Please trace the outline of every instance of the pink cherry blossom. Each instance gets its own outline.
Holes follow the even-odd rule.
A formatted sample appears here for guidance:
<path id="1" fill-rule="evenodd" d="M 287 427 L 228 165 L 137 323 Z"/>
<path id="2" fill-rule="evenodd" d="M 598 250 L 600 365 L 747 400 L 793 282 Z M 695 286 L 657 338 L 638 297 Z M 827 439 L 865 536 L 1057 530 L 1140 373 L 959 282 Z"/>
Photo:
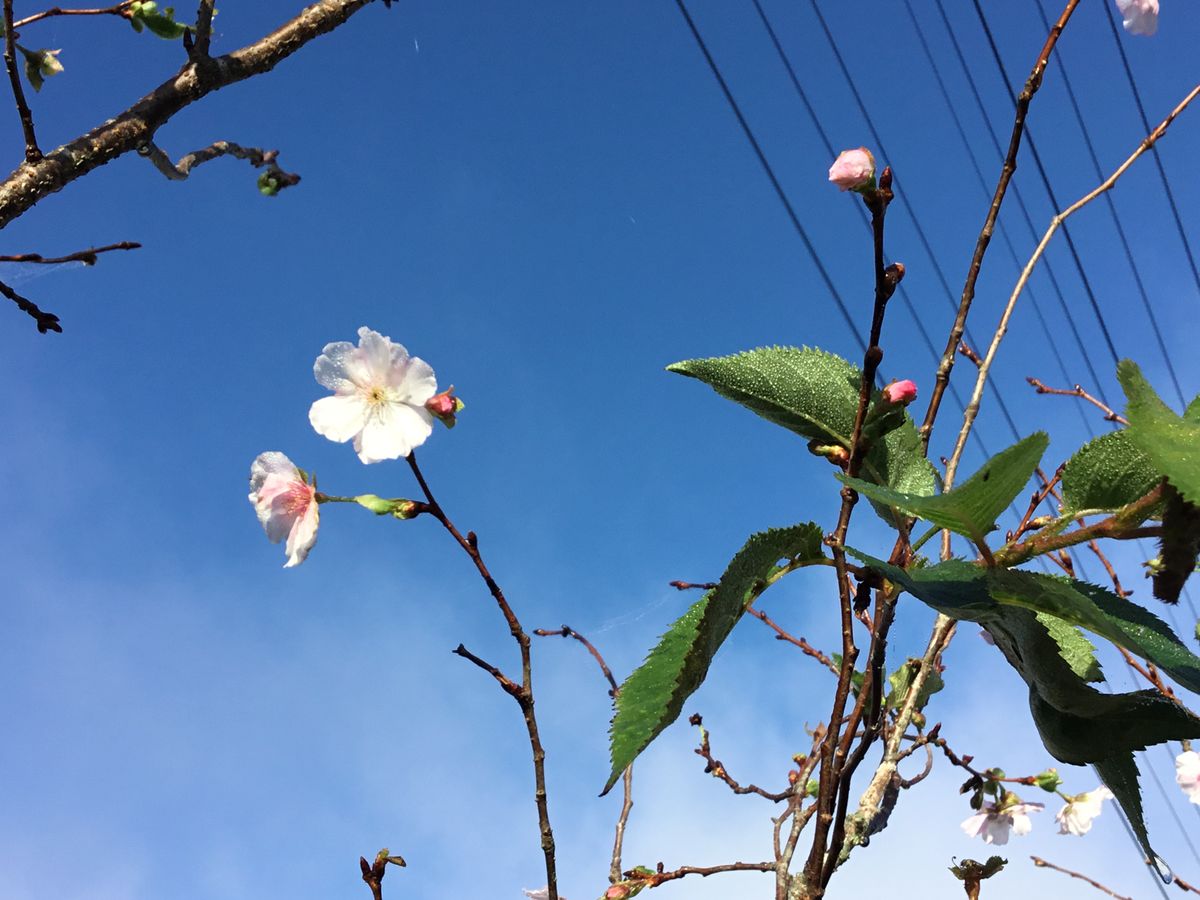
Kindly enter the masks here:
<path id="1" fill-rule="evenodd" d="M 275 451 L 261 453 L 253 462 L 250 477 L 251 492 L 249 498 L 268 537 L 275 544 L 286 538 L 285 550 L 288 560 L 284 567 L 292 567 L 302 563 L 316 542 L 319 519 L 319 508 L 315 489 L 285 454 Z"/>
<path id="2" fill-rule="evenodd" d="M 1118 8 L 1123 17 L 1123 23 L 1125 30 L 1131 34 L 1138 35 L 1151 36 L 1156 33 L 1159 10 L 1159 0 L 1116 0 Z"/>
<path id="3" fill-rule="evenodd" d="M 1019 836 L 1028 834 L 1033 827 L 1028 813 L 1042 811 L 1044 804 L 1016 802 L 1007 804 L 1002 809 L 993 804 L 986 804 L 980 812 L 970 817 L 961 824 L 962 830 L 970 837 L 979 837 L 989 844 L 1003 845 L 1008 842 L 1010 831 Z"/>
<path id="4" fill-rule="evenodd" d="M 1187 796 L 1191 803 L 1200 805 L 1200 753 L 1190 750 L 1180 754 L 1176 759 L 1176 779 L 1177 783 Z"/>
<path id="5" fill-rule="evenodd" d="M 1102 801 L 1113 799 L 1113 793 L 1106 787 L 1102 786 L 1092 791 L 1077 795 L 1055 815 L 1059 825 L 1059 833 L 1081 836 L 1089 832 L 1092 826 L 1092 821 L 1102 813 Z"/>
<path id="6" fill-rule="evenodd" d="M 335 394 L 312 403 L 309 414 L 310 422 L 318 433 L 336 442 L 351 441 L 361 461 L 368 464 L 407 456 L 427 439 L 432 431 L 432 415 L 424 406 L 437 392 L 436 378 L 430 366 L 419 358 L 410 356 L 404 347 L 365 327 L 359 328 L 359 342 L 357 347 L 345 341 L 327 344 L 313 366 L 316 380 Z"/>
<path id="7" fill-rule="evenodd" d="M 902 380 L 887 385 L 883 391 L 883 396 L 889 403 L 906 405 L 912 402 L 917 396 L 917 386 L 912 380 Z"/>
<path id="8" fill-rule="evenodd" d="M 875 159 L 866 147 L 843 151 L 834 162 L 829 171 L 829 181 L 837 185 L 842 191 L 855 190 L 867 186 L 875 176 Z"/>
<path id="9" fill-rule="evenodd" d="M 533 890 L 527 889 L 523 889 L 524 895 L 531 900 L 546 900 L 549 896 L 548 886 L 542 888 Z"/>

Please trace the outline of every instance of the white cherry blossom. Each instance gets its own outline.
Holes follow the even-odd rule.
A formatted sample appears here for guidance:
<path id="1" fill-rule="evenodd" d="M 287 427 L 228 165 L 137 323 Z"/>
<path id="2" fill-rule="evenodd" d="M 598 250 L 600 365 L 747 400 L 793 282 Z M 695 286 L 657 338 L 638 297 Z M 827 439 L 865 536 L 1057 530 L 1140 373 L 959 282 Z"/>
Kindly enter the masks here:
<path id="1" fill-rule="evenodd" d="M 1102 801 L 1113 799 L 1113 793 L 1106 787 L 1102 786 L 1092 791 L 1077 795 L 1055 815 L 1059 825 L 1059 833 L 1081 836 L 1089 832 L 1092 826 L 1092 821 L 1102 813 Z"/>
<path id="2" fill-rule="evenodd" d="M 1187 796 L 1191 803 L 1200 805 L 1200 753 L 1190 750 L 1180 754 L 1176 759 L 1176 779 L 1177 783 Z"/>
<path id="3" fill-rule="evenodd" d="M 970 837 L 981 837 L 987 844 L 1005 845 L 1008 841 L 1010 832 L 1019 836 L 1028 834 L 1033 827 L 1028 813 L 1042 811 L 1044 804 L 1016 802 L 1007 804 L 1001 809 L 994 804 L 987 804 L 980 811 L 963 822 L 961 828 Z"/>
<path id="4" fill-rule="evenodd" d="M 251 466 L 249 498 L 268 537 L 275 544 L 286 538 L 285 550 L 288 559 L 284 567 L 292 567 L 302 563 L 316 542 L 319 519 L 319 507 L 314 486 L 309 483 L 287 456 L 280 452 L 272 451 L 260 454 Z"/>
<path id="5" fill-rule="evenodd" d="M 536 890 L 524 889 L 523 892 L 525 896 L 531 900 L 548 900 L 549 894 L 548 886 Z"/>
<path id="6" fill-rule="evenodd" d="M 432 416 L 424 404 L 437 393 L 436 377 L 430 366 L 419 358 L 410 356 L 404 347 L 364 326 L 358 330 L 359 342 L 357 347 L 345 341 L 327 344 L 314 365 L 315 380 L 335 393 L 312 404 L 309 415 L 310 422 L 318 433 L 336 442 L 351 441 L 361 461 L 367 464 L 407 456 L 427 439 L 432 431 Z"/>
<path id="7" fill-rule="evenodd" d="M 1131 34 L 1138 35 L 1151 36 L 1156 33 L 1159 10 L 1159 0 L 1116 0 L 1118 8 L 1123 18 L 1124 29 Z"/>

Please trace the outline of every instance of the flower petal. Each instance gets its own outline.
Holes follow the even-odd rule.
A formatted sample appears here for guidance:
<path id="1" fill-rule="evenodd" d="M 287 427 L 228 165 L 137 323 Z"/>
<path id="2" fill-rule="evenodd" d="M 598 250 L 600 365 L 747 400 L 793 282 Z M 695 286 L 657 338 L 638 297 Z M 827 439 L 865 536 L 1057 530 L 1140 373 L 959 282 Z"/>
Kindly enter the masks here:
<path id="1" fill-rule="evenodd" d="M 357 395 L 336 395 L 315 401 L 310 408 L 309 417 L 310 423 L 316 432 L 333 441 L 341 443 L 357 436 L 363 429 L 368 419 L 368 409 L 362 398 Z"/>
<path id="2" fill-rule="evenodd" d="M 253 461 L 250 474 L 250 486 L 252 491 L 257 493 L 269 475 L 285 475 L 291 478 L 298 478 L 298 469 L 286 455 L 278 451 L 268 451 L 261 454 Z M 250 501 L 254 502 L 253 496 Z"/>
<path id="3" fill-rule="evenodd" d="M 372 383 L 380 383 L 389 378 L 391 372 L 398 368 L 402 368 L 408 362 L 409 354 L 404 346 L 392 342 L 389 338 L 364 326 L 359 328 L 359 355 L 372 380 Z"/>
<path id="4" fill-rule="evenodd" d="M 418 357 L 411 357 L 403 370 L 392 370 L 398 376 L 388 383 L 397 388 L 400 398 L 415 406 L 421 406 L 437 393 L 437 383 L 434 371 L 424 360 Z"/>
<path id="5" fill-rule="evenodd" d="M 319 522 L 319 504 L 314 500 L 308 504 L 303 515 L 297 518 L 292 525 L 285 547 L 288 559 L 284 567 L 293 567 L 303 562 L 316 542 Z"/>
<path id="6" fill-rule="evenodd" d="M 327 388 L 338 393 L 350 393 L 359 385 L 366 384 L 368 374 L 354 345 L 348 342 L 342 341 L 327 344 L 314 363 L 314 375 L 318 383 Z"/>
<path id="7" fill-rule="evenodd" d="M 404 404 L 392 403 L 377 409 L 368 421 L 355 441 L 355 447 L 361 461 L 366 464 L 408 456 L 414 448 L 422 445 L 432 432 L 432 417 L 427 411 Z"/>

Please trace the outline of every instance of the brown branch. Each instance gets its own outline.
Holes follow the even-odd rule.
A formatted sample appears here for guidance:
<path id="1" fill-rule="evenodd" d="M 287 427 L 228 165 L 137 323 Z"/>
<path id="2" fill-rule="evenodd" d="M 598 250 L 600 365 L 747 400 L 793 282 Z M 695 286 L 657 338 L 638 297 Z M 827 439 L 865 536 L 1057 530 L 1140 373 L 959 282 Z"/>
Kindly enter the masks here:
<path id="1" fill-rule="evenodd" d="M 1185 892 L 1189 892 L 1200 895 L 1200 889 L 1181 878 L 1176 874 L 1174 874 L 1173 881 L 1174 886 Z"/>
<path id="2" fill-rule="evenodd" d="M 211 37 L 211 28 L 214 11 L 214 0 L 199 0 L 196 24 L 194 28 L 195 35 L 191 54 L 193 59 L 208 59 L 209 49 Z"/>
<path id="3" fill-rule="evenodd" d="M 677 580 L 669 582 L 669 585 L 681 591 L 691 589 L 711 590 L 718 587 L 718 583 L 711 582 L 703 583 L 695 583 Z"/>
<path id="4" fill-rule="evenodd" d="M 573 638 L 584 646 L 596 661 L 610 686 L 609 696 L 615 699 L 619 692 L 620 688 L 607 664 L 598 650 L 588 639 L 565 623 L 560 629 L 534 629 L 533 634 L 539 636 L 560 636 L 566 638 Z"/>
<path id="5" fill-rule="evenodd" d="M 37 160 L 28 160 L 0 183 L 0 229 L 9 224 L 45 197 L 60 190 L 100 166 L 152 142 L 157 130 L 183 109 L 211 93 L 238 82 L 265 73 L 316 38 L 334 30 L 373 0 L 318 0 L 271 33 L 237 51 L 199 63 L 191 62 L 120 114 Z"/>
<path id="6" fill-rule="evenodd" d="M 799 648 L 802 652 L 816 660 L 835 675 L 839 675 L 839 670 L 830 657 L 810 644 L 803 636 L 797 638 L 785 630 L 767 615 L 751 605 L 746 608 L 746 612 L 757 618 L 770 628 L 776 632 L 776 639 L 788 642 Z"/>
<path id="7" fill-rule="evenodd" d="M 1163 488 L 1160 484 L 1140 499 L 1128 505 L 1109 518 L 1063 533 L 1036 534 L 1025 541 L 1007 546 L 995 552 L 995 558 L 998 564 L 1005 567 L 1015 566 L 1036 556 L 1101 538 L 1124 540 L 1160 536 L 1161 526 L 1138 527 L 1162 500 Z"/>
<path id="8" fill-rule="evenodd" d="M 22 296 L 7 284 L 0 282 L 0 294 L 13 301 L 19 309 L 26 313 L 34 319 L 38 331 L 44 334 L 50 331 L 61 333 L 62 329 L 57 315 L 42 310 L 32 301 Z"/>
<path id="9" fill-rule="evenodd" d="M 956 316 L 949 335 L 946 347 L 938 367 L 934 387 L 920 432 L 923 447 L 927 450 L 936 417 L 954 365 L 956 349 L 964 333 L 982 263 L 991 240 L 997 219 L 1010 182 L 1016 170 L 1018 154 L 1025 128 L 1025 122 L 1032 99 L 1040 88 L 1051 55 L 1065 26 L 1078 5 L 1079 0 L 1069 0 L 1050 32 L 1015 104 L 1015 115 L 1009 144 L 995 192 L 975 247 Z M 947 473 L 946 490 L 950 488 L 954 475 L 952 466 Z"/>
<path id="10" fill-rule="evenodd" d="M 25 143 L 25 157 L 27 165 L 39 162 L 43 157 L 38 145 L 31 111 L 27 103 L 17 67 L 16 54 L 16 34 L 13 16 L 13 0 L 3 0 L 4 52 L 5 67 L 9 78 L 14 100 L 21 122 Z M 44 331 L 39 324 L 39 331 Z"/>
<path id="11" fill-rule="evenodd" d="M 1100 400 L 1083 389 L 1081 385 L 1076 384 L 1073 389 L 1062 389 L 1049 387 L 1035 377 L 1026 377 L 1026 381 L 1035 389 L 1038 394 L 1045 394 L 1076 397 L 1091 403 L 1103 412 L 1105 420 L 1128 426 L 1129 421 Z"/>
<path id="12" fill-rule="evenodd" d="M 844 546 L 857 494 L 846 485 L 842 490 L 838 521 L 830 542 L 837 575 L 841 619 L 842 659 L 825 739 L 822 743 L 817 809 L 811 849 L 803 870 L 803 880 L 821 896 L 826 877 L 833 869 L 826 855 L 835 806 L 838 802 L 841 773 L 856 724 L 851 722 L 844 741 L 840 730 L 859 652 L 854 641 L 854 599 Z M 867 449 L 862 438 L 877 370 L 883 356 L 880 340 L 887 303 L 898 285 L 900 269 L 893 269 L 885 264 L 884 238 L 886 211 L 892 199 L 892 173 L 890 167 L 881 172 L 877 187 L 862 196 L 871 213 L 875 289 L 871 324 L 862 367 L 857 411 L 850 439 L 847 475 L 856 478 Z M 860 695 L 860 702 L 870 689 L 868 671 Z M 871 647 L 876 646 L 878 635 L 872 634 Z M 834 835 L 836 844 L 841 831 Z"/>
<path id="13" fill-rule="evenodd" d="M 31 15 L 13 23 L 13 27 L 17 29 L 47 18 L 62 16 L 92 16 L 113 15 L 128 19 L 130 18 L 128 10 L 134 0 L 125 0 L 112 6 L 103 8 L 73 9 L 66 9 L 59 7 L 53 7 L 39 13 Z"/>
<path id="14" fill-rule="evenodd" d="M 256 168 L 266 167 L 275 184 L 274 192 L 293 186 L 301 180 L 299 175 L 287 172 L 279 167 L 277 161 L 278 151 L 244 147 L 228 141 L 217 141 L 207 147 L 192 152 L 182 157 L 178 163 L 172 163 L 167 155 L 151 141 L 138 149 L 138 153 L 148 159 L 169 180 L 186 180 L 194 167 L 226 155 L 249 161 Z"/>
<path id="15" fill-rule="evenodd" d="M 478 549 L 478 541 L 475 532 L 461 533 L 436 500 L 417 462 L 415 452 L 410 452 L 407 461 L 429 505 L 428 512 L 436 518 L 471 560 L 504 618 L 520 652 L 522 675 L 519 685 L 489 664 L 471 654 L 460 644 L 455 653 L 468 659 L 493 675 L 502 688 L 516 700 L 522 712 L 530 745 L 535 777 L 535 799 L 547 878 L 548 900 L 559 900 L 556 871 L 555 842 L 549 816 L 545 772 L 545 752 L 541 742 L 534 706 L 530 645 L 531 641 L 500 587 L 491 574 Z"/>
<path id="16" fill-rule="evenodd" d="M 666 871 L 662 863 L 658 864 L 656 872 L 648 874 L 633 870 L 624 873 L 627 880 L 652 888 L 667 882 L 680 879 L 689 875 L 698 875 L 705 877 L 721 873 L 747 871 L 770 872 L 775 871 L 775 863 L 771 862 L 745 863 L 741 861 L 727 864 L 706 867 L 692 866 L 683 866 L 671 871 Z"/>
<path id="17" fill-rule="evenodd" d="M 1050 496 L 1055 493 L 1057 485 L 1061 478 L 1065 466 L 1060 466 L 1056 471 L 1053 478 L 1047 478 L 1039 467 L 1037 471 L 1042 486 L 1032 494 L 1030 502 L 1016 530 L 1008 533 L 1006 537 L 1006 542 L 1011 542 L 1032 528 L 1036 528 L 1048 523 L 1037 523 L 1032 516 L 1039 506 Z"/>
<path id="18" fill-rule="evenodd" d="M 1104 885 L 1078 872 L 1073 871 L 1049 862 L 1037 856 L 1030 856 L 1031 859 L 1036 867 L 1051 869 L 1083 881 L 1100 891 L 1118 900 L 1132 900 L 1132 898 L 1118 894 Z"/>
<path id="19" fill-rule="evenodd" d="M 633 768 L 632 763 L 623 772 L 623 798 L 622 805 L 615 828 L 614 841 L 610 864 L 610 882 L 615 883 L 620 880 L 624 835 L 633 805 L 632 794 L 632 782 Z M 559 630 L 535 629 L 532 633 L 538 636 L 560 636 L 566 638 L 573 638 L 585 646 L 598 664 L 610 687 L 609 696 L 615 700 L 620 692 L 620 688 L 607 664 L 598 650 L 587 638 L 569 626 L 564 624 Z"/>
<path id="20" fill-rule="evenodd" d="M 139 249 L 143 246 L 139 242 L 124 241 L 99 247 L 94 247 L 57 257 L 46 257 L 38 253 L 30 253 L 10 255 L 0 255 L 0 263 L 24 263 L 49 265 L 73 262 L 81 262 L 88 266 L 95 265 L 99 254 L 114 251 L 125 251 Z"/>
<path id="21" fill-rule="evenodd" d="M 755 794 L 776 803 L 788 798 L 793 792 L 791 787 L 777 793 L 770 792 L 753 784 L 741 785 L 729 774 L 723 763 L 715 758 L 711 752 L 709 732 L 702 724 L 702 717 L 698 714 L 693 714 L 688 720 L 691 725 L 700 728 L 701 736 L 700 746 L 692 752 L 704 759 L 706 763 L 705 772 L 722 781 L 737 795 Z"/>
<path id="22" fill-rule="evenodd" d="M 974 349 L 967 344 L 965 340 L 960 340 L 957 350 L 962 355 L 972 362 L 978 369 L 982 364 L 982 359 Z"/>

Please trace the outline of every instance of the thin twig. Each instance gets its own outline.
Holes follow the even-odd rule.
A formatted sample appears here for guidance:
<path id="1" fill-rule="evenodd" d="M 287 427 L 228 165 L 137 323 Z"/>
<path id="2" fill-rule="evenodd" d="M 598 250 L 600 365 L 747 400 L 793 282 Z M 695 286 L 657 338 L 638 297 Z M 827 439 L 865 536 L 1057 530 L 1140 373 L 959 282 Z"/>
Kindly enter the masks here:
<path id="1" fill-rule="evenodd" d="M 1014 120 L 1008 148 L 994 195 L 975 247 L 956 317 L 937 371 L 934 387 L 920 432 L 923 446 L 927 449 L 943 395 L 948 386 L 955 359 L 955 353 L 966 327 L 966 321 L 974 298 L 976 285 L 984 257 L 991 240 L 999 212 L 1017 165 L 1017 158 L 1025 128 L 1025 122 L 1032 99 L 1040 88 L 1049 60 L 1062 32 L 1078 5 L 1079 0 L 1069 0 L 1049 33 L 1023 89 L 1016 99 Z M 946 490 L 953 484 L 953 469 L 947 472 Z"/>
<path id="2" fill-rule="evenodd" d="M 226 155 L 249 161 L 256 168 L 266 167 L 276 183 L 276 190 L 281 190 L 299 183 L 301 179 L 299 175 L 287 172 L 279 167 L 276 161 L 278 150 L 265 150 L 258 148 L 246 148 L 229 141 L 218 141 L 206 147 L 182 156 L 178 163 L 172 163 L 168 156 L 151 141 L 138 148 L 139 154 L 145 156 L 167 179 L 177 181 L 186 180 L 194 167 Z"/>
<path id="3" fill-rule="evenodd" d="M 9 255 L 0 255 L 0 263 L 20 263 L 43 264 L 47 265 L 74 262 L 82 262 L 86 265 L 90 266 L 96 263 L 99 254 L 114 251 L 125 251 L 139 249 L 143 246 L 139 242 L 124 241 L 118 243 L 77 251 L 60 257 L 46 257 L 38 253 L 32 253 Z"/>
<path id="4" fill-rule="evenodd" d="M 1100 400 L 1083 389 L 1081 385 L 1076 384 L 1073 389 L 1062 389 L 1049 387 L 1035 377 L 1027 377 L 1026 381 L 1040 394 L 1046 394 L 1077 397 L 1094 405 L 1104 412 L 1104 419 L 1113 422 L 1128 426 L 1129 421 Z"/>
<path id="5" fill-rule="evenodd" d="M 788 642 L 799 648 L 802 652 L 816 660 L 836 676 L 840 671 L 830 657 L 810 644 L 803 636 L 799 637 L 794 636 L 785 630 L 767 615 L 751 605 L 746 608 L 746 612 L 757 618 L 770 628 L 776 632 L 776 639 Z"/>
<path id="6" fill-rule="evenodd" d="M 623 772 L 623 801 L 615 829 L 613 849 L 610 862 L 610 882 L 615 883 L 620 880 L 624 835 L 633 805 L 632 794 L 632 784 L 633 768 L 632 762 Z M 605 660 L 598 650 L 588 639 L 565 623 L 559 630 L 543 629 L 535 629 L 532 633 L 538 636 L 560 636 L 566 638 L 573 638 L 584 646 L 596 661 L 610 687 L 609 696 L 615 700 L 620 692 L 620 688 Z"/>
<path id="7" fill-rule="evenodd" d="M 971 398 L 964 412 L 963 421 L 946 474 L 945 488 L 950 488 L 970 432 L 979 410 L 985 385 L 1000 345 L 1007 332 L 1009 323 L 1019 297 L 1051 239 L 1066 219 L 1095 199 L 1111 189 L 1124 172 L 1128 170 L 1138 158 L 1154 146 L 1165 134 L 1176 117 L 1181 114 L 1200 92 L 1200 85 L 1196 85 L 1156 128 L 1147 135 L 1132 154 L 1101 184 L 1054 217 L 1034 252 L 1025 266 L 1008 300 L 978 374 Z M 943 539 L 943 548 L 948 550 L 950 535 L 947 530 Z"/>
<path id="8" fill-rule="evenodd" d="M 30 164 L 39 162 L 43 157 L 38 145 L 31 111 L 26 100 L 17 66 L 15 44 L 16 34 L 13 16 L 13 0 L 3 0 L 4 50 L 4 60 L 14 99 L 21 123 L 25 142 L 25 161 Z"/>
<path id="9" fill-rule="evenodd" d="M 680 879 L 689 875 L 698 875 L 705 877 L 721 873 L 747 871 L 768 872 L 774 871 L 776 865 L 772 862 L 763 862 L 753 863 L 736 862 L 726 864 L 706 867 L 694 866 L 683 866 L 667 872 L 662 863 L 658 864 L 656 873 L 642 874 L 636 870 L 631 870 L 625 873 L 626 879 L 653 888 L 667 882 Z"/>
<path id="10" fill-rule="evenodd" d="M 62 329 L 57 315 L 42 310 L 33 302 L 19 294 L 7 284 L 0 282 L 0 293 L 15 303 L 17 307 L 34 319 L 39 332 L 44 334 L 50 331 L 61 333 Z"/>
<path id="11" fill-rule="evenodd" d="M 478 548 L 478 541 L 473 531 L 464 536 L 453 523 L 435 498 L 412 452 L 406 459 L 430 507 L 429 513 L 437 519 L 471 560 L 501 612 L 520 651 L 522 674 L 519 685 L 492 666 L 469 652 L 460 644 L 455 653 L 468 659 L 493 675 L 504 690 L 518 702 L 526 725 L 535 772 L 535 803 L 537 808 L 547 879 L 548 900 L 559 900 L 557 884 L 554 836 L 549 817 L 545 771 L 545 752 L 541 743 L 534 706 L 530 639 L 501 589 L 489 571 Z"/>
<path id="12" fill-rule="evenodd" d="M 702 725 L 702 717 L 697 713 L 689 717 L 689 724 L 701 729 L 701 745 L 692 752 L 704 759 L 706 763 L 705 772 L 722 781 L 737 795 L 755 794 L 776 803 L 788 798 L 794 792 L 791 787 L 777 793 L 767 791 L 753 784 L 741 785 L 729 774 L 723 763 L 719 760 L 715 759 L 711 751 L 709 731 Z"/>
<path id="13" fill-rule="evenodd" d="M 92 16 L 113 15 L 128 19 L 130 18 L 128 10 L 134 0 L 124 0 L 112 6 L 103 8 L 75 9 L 66 9 L 59 7 L 53 7 L 42 12 L 34 14 L 13 23 L 13 27 L 17 29 L 47 18 L 62 16 Z"/>
<path id="14" fill-rule="evenodd" d="M 1083 881 L 1100 891 L 1118 900 L 1132 900 L 1132 898 L 1118 894 L 1104 885 L 1087 876 L 1049 862 L 1037 856 L 1030 856 L 1031 859 L 1036 867 L 1051 869 Z"/>

